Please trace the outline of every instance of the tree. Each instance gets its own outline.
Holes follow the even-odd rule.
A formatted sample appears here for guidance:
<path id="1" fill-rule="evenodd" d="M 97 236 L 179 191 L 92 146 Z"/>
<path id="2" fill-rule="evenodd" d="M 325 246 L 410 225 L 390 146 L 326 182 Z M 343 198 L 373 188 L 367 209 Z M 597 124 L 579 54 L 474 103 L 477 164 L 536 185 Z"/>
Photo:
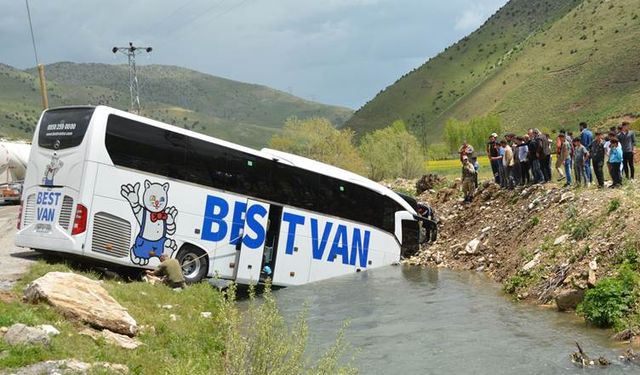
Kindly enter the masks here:
<path id="1" fill-rule="evenodd" d="M 479 151 L 484 150 L 481 146 L 485 144 L 490 134 L 494 132 L 500 134 L 502 131 L 502 126 L 498 115 L 488 115 L 483 117 L 477 117 L 465 122 L 451 118 L 446 122 L 444 130 L 444 136 L 446 144 L 451 152 L 456 152 L 462 143 L 466 140 Z"/>
<path id="2" fill-rule="evenodd" d="M 337 130 L 328 119 L 316 117 L 302 120 L 295 117 L 286 120 L 281 134 L 273 136 L 269 144 L 271 148 L 287 152 L 319 161 L 361 174 L 365 174 L 365 167 L 353 142 L 354 132 L 349 129 Z"/>
<path id="3" fill-rule="evenodd" d="M 416 137 L 408 132 L 403 121 L 396 121 L 389 127 L 369 133 L 363 137 L 360 146 L 360 151 L 366 165 L 369 178 L 378 181 L 387 178 L 397 177 L 410 178 L 419 176 L 424 171 L 424 155 L 421 147 Z"/>

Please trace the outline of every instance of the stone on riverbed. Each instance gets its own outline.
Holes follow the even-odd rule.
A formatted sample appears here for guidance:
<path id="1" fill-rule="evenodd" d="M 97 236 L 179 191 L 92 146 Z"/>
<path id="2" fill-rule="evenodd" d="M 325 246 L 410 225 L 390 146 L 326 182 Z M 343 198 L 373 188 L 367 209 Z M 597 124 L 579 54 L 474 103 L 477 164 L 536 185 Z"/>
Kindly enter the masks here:
<path id="1" fill-rule="evenodd" d="M 137 328 L 137 323 L 119 303 L 109 295 L 99 282 L 77 274 L 61 272 L 51 272 L 35 280 L 24 289 L 24 296 L 27 301 L 34 303 L 41 301 L 45 301 L 67 317 L 79 320 L 95 327 L 104 328 L 114 332 L 131 336 L 136 334 Z"/>
<path id="2" fill-rule="evenodd" d="M 585 291 L 580 289 L 576 289 L 563 292 L 557 295 L 555 299 L 557 307 L 559 311 L 564 311 L 575 310 L 580 302 L 581 303 L 584 298 Z"/>

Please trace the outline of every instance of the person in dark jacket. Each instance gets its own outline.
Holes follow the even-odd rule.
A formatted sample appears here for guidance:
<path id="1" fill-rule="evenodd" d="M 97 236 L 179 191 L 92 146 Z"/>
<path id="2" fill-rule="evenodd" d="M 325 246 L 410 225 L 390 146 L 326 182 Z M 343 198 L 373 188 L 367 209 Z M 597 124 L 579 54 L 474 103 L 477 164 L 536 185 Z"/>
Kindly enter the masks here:
<path id="1" fill-rule="evenodd" d="M 499 166 L 501 162 L 501 158 L 499 158 L 499 154 L 496 145 L 496 141 L 498 136 L 496 133 L 492 133 L 489 138 L 489 142 L 487 144 L 486 149 L 486 153 L 489 158 L 492 171 L 494 178 L 495 183 L 500 184 L 499 171 Z"/>
<path id="2" fill-rule="evenodd" d="M 601 131 L 596 131 L 595 138 L 590 145 L 589 150 L 591 160 L 593 167 L 593 171 L 596 177 L 599 189 L 604 187 L 604 181 L 603 168 L 605 161 L 605 153 L 603 135 Z"/>
<path id="3" fill-rule="evenodd" d="M 528 154 L 532 170 L 533 178 L 533 183 L 543 183 L 545 179 L 541 169 L 541 165 L 540 161 L 543 156 L 542 143 L 541 145 L 540 133 L 538 129 L 530 129 L 528 134 L 530 138 L 529 145 L 529 150 Z"/>
<path id="4" fill-rule="evenodd" d="M 634 179 L 634 165 L 635 143 L 635 133 L 629 129 L 629 123 L 623 121 L 621 130 L 617 136 L 623 155 L 623 168 L 626 179 Z"/>

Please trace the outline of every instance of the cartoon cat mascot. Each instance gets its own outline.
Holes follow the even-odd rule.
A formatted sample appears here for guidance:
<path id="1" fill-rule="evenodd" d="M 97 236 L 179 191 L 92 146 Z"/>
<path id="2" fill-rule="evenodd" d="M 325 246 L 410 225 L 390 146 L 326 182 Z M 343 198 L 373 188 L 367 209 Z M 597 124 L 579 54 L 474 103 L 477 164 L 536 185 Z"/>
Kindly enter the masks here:
<path id="1" fill-rule="evenodd" d="M 121 195 L 128 201 L 135 216 L 140 226 L 140 230 L 131 249 L 130 257 L 134 264 L 147 265 L 152 257 L 159 257 L 163 254 L 170 256 L 177 250 L 177 244 L 173 239 L 166 237 L 174 234 L 176 230 L 175 220 L 178 212 L 174 206 L 167 208 L 169 184 L 152 183 L 145 179 L 141 203 L 139 199 L 140 182 L 134 185 L 126 184 L 121 186 Z"/>
<path id="2" fill-rule="evenodd" d="M 60 160 L 58 156 L 54 154 L 51 159 L 50 163 L 45 166 L 45 173 L 43 179 L 43 185 L 48 186 L 52 186 L 54 177 L 57 172 L 63 167 L 64 163 Z"/>

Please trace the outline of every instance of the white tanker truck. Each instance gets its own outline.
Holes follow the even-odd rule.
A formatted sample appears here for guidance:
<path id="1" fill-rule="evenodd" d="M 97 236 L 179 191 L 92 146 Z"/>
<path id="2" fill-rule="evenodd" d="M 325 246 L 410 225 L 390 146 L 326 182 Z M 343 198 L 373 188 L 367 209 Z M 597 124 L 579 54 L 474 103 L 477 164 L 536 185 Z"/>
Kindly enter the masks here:
<path id="1" fill-rule="evenodd" d="M 31 145 L 23 142 L 16 142 L 0 141 L 0 203 L 19 203 L 22 190 L 22 184 L 24 179 L 29 158 L 30 149 Z"/>

